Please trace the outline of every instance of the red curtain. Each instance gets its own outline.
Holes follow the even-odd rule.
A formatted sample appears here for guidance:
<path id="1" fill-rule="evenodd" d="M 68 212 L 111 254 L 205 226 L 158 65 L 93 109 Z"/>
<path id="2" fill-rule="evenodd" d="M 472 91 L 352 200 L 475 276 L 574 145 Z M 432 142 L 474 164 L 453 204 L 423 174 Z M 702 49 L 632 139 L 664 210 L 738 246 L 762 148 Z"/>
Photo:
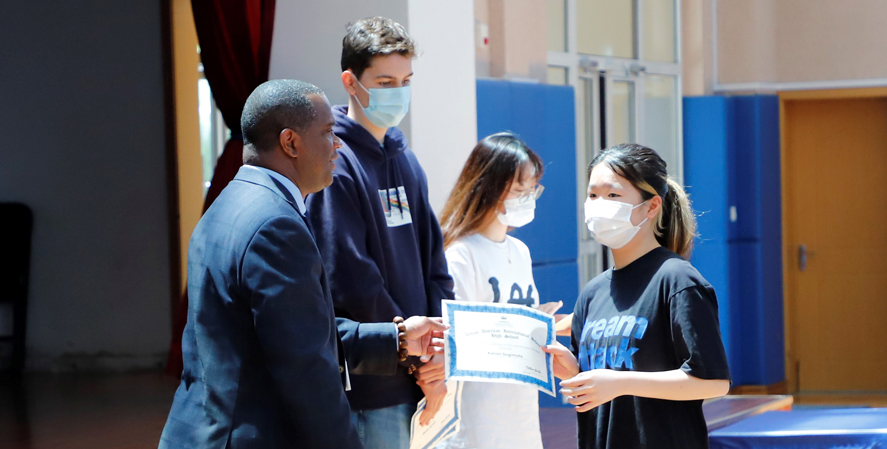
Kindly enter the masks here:
<path id="1" fill-rule="evenodd" d="M 210 86 L 215 101 L 232 135 L 216 164 L 212 180 L 205 199 L 203 209 L 204 213 L 228 183 L 233 179 L 242 163 L 243 140 L 240 130 L 240 119 L 245 102 L 251 92 L 260 84 L 268 80 L 268 76 L 275 7 L 275 0 L 191 0 L 205 76 Z M 182 369 L 181 339 L 187 317 L 188 303 L 186 290 L 176 315 L 167 366 L 167 373 L 176 377 L 180 376 Z"/>

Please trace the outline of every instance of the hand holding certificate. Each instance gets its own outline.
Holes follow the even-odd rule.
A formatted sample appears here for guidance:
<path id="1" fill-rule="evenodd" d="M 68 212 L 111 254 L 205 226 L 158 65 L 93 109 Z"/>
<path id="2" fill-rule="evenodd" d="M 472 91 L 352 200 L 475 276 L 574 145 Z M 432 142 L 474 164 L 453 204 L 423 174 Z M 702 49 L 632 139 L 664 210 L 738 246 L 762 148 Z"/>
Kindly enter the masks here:
<path id="1" fill-rule="evenodd" d="M 444 322 L 451 327 L 446 333 L 445 344 L 446 359 L 445 366 L 447 379 L 527 384 L 555 397 L 555 382 L 553 372 L 552 356 L 542 351 L 541 346 L 551 344 L 555 341 L 554 320 L 552 316 L 525 306 L 508 304 L 442 301 Z"/>

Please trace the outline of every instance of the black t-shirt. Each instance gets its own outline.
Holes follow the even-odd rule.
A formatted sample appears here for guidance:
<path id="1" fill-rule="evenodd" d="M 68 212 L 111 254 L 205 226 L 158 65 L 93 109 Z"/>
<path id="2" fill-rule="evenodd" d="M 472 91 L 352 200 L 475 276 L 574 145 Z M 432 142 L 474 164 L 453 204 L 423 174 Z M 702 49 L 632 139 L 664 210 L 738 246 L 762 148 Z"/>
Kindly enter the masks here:
<path id="1" fill-rule="evenodd" d="M 658 372 L 679 369 L 695 377 L 703 379 L 731 379 L 719 328 L 715 291 L 692 265 L 667 249 L 660 246 L 620 270 L 609 270 L 597 276 L 586 285 L 578 299 L 572 326 L 572 344 L 582 371 L 604 368 L 622 371 Z M 621 396 L 590 411 L 578 414 L 579 448 L 705 448 L 709 446 L 701 400 L 675 401 L 628 396 Z"/>

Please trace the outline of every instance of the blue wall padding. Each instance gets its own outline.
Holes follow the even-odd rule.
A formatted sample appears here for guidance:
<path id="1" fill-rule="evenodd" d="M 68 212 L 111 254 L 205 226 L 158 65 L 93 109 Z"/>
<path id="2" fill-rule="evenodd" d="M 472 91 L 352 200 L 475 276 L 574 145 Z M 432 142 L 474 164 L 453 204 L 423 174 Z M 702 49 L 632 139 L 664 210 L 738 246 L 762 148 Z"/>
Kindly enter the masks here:
<path id="1" fill-rule="evenodd" d="M 778 95 L 760 96 L 760 119 L 761 179 L 762 241 L 762 259 L 761 272 L 764 298 L 761 303 L 762 329 L 761 349 L 764 362 L 760 366 L 763 384 L 778 382 L 785 379 L 785 342 L 784 319 L 782 219 L 781 168 L 779 103 Z"/>
<path id="2" fill-rule="evenodd" d="M 564 305 L 559 313 L 571 313 L 574 309 L 579 290 L 578 281 L 578 264 L 575 262 L 556 263 L 541 265 L 535 265 L 533 269 L 535 282 L 540 293 L 540 302 L 563 301 Z M 540 392 L 540 407 L 556 407 L 571 406 L 564 403 L 563 398 L 559 393 L 556 398 Z M 558 337 L 559 342 L 566 347 L 570 348 L 570 337 Z"/>
<path id="3" fill-rule="evenodd" d="M 576 157 L 574 95 L 572 86 L 557 86 L 495 80 L 477 80 L 478 139 L 497 132 L 512 131 L 518 134 L 543 160 L 545 171 L 540 183 L 545 186 L 544 194 L 537 202 L 536 216 L 533 222 L 517 230 L 512 234 L 529 246 L 534 263 L 575 262 L 578 256 L 577 209 L 576 202 Z"/>
<path id="4" fill-rule="evenodd" d="M 571 313 L 579 292 L 578 277 L 577 182 L 574 92 L 572 86 L 558 86 L 497 80 L 477 80 L 477 105 L 478 139 L 497 132 L 512 131 L 519 135 L 543 160 L 545 171 L 541 182 L 545 187 L 544 195 L 537 201 L 534 222 L 513 231 L 512 235 L 526 243 L 533 259 L 534 278 L 541 302 L 564 301 L 561 313 Z M 560 395 L 556 398 L 540 393 L 540 407 L 569 407 Z M 569 338 L 560 337 L 559 341 L 566 346 L 570 345 Z"/>
<path id="5" fill-rule="evenodd" d="M 739 299 L 731 304 L 731 318 L 733 322 L 733 338 L 738 344 L 733 347 L 731 366 L 734 372 L 734 384 L 759 384 L 752 380 L 761 378 L 759 360 L 764 357 L 761 346 L 763 336 L 760 328 L 763 321 L 759 311 L 763 294 L 761 277 L 753 275 L 747 276 L 752 266 L 761 262 L 761 246 L 759 242 L 734 242 L 729 245 L 729 259 L 731 280 L 729 297 Z"/>
<path id="6" fill-rule="evenodd" d="M 759 97 L 751 96 L 731 97 L 726 98 L 732 110 L 732 122 L 728 129 L 729 155 L 731 168 L 728 172 L 729 200 L 731 205 L 735 206 L 737 211 L 737 220 L 729 222 L 728 241 L 755 241 L 761 239 L 761 218 L 760 201 L 761 183 L 759 133 L 760 127 L 758 123 L 760 116 L 756 113 L 760 102 L 754 101 Z"/>
<path id="7" fill-rule="evenodd" d="M 684 135 L 684 178 L 686 188 L 698 217 L 699 237 L 696 242 L 692 260 L 693 264 L 715 289 L 718 297 L 720 327 L 728 356 L 732 356 L 730 309 L 728 252 L 727 243 L 728 210 L 724 205 L 728 203 L 727 194 L 728 177 L 727 128 L 728 109 L 726 97 L 693 97 L 684 99 L 683 109 Z M 729 358 L 730 365 L 735 366 L 735 360 Z"/>
<path id="8" fill-rule="evenodd" d="M 781 208 L 778 97 L 770 95 L 733 97 L 689 97 L 684 99 L 684 136 L 685 182 L 699 217 L 699 233 L 692 262 L 715 288 L 719 299 L 719 319 L 735 385 L 767 385 L 784 380 L 784 343 L 782 273 Z M 735 221 L 730 218 L 730 206 L 736 209 Z"/>
<path id="9" fill-rule="evenodd" d="M 578 264 L 574 261 L 566 262 L 546 264 L 542 264 L 534 263 L 533 272 L 534 279 L 537 288 L 540 293 L 539 299 L 542 303 L 546 302 L 563 301 L 563 306 L 559 313 L 571 313 L 574 309 L 579 292 L 578 277 Z"/>

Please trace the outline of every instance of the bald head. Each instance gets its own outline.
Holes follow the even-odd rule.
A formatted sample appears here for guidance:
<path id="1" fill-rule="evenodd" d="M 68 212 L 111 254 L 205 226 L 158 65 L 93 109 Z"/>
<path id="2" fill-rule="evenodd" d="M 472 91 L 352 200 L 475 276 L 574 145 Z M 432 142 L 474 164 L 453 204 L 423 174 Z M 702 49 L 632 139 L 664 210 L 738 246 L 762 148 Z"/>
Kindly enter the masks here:
<path id="1" fill-rule="evenodd" d="M 301 80 L 270 80 L 257 87 L 251 94 L 245 103 L 241 118 L 241 129 L 245 146 L 252 150 L 244 153 L 246 163 L 247 153 L 258 153 L 272 150 L 276 146 L 280 132 L 284 129 L 289 128 L 299 133 L 304 131 L 313 121 L 317 113 L 313 99 L 317 96 L 324 96 L 323 91 L 311 84 Z"/>

